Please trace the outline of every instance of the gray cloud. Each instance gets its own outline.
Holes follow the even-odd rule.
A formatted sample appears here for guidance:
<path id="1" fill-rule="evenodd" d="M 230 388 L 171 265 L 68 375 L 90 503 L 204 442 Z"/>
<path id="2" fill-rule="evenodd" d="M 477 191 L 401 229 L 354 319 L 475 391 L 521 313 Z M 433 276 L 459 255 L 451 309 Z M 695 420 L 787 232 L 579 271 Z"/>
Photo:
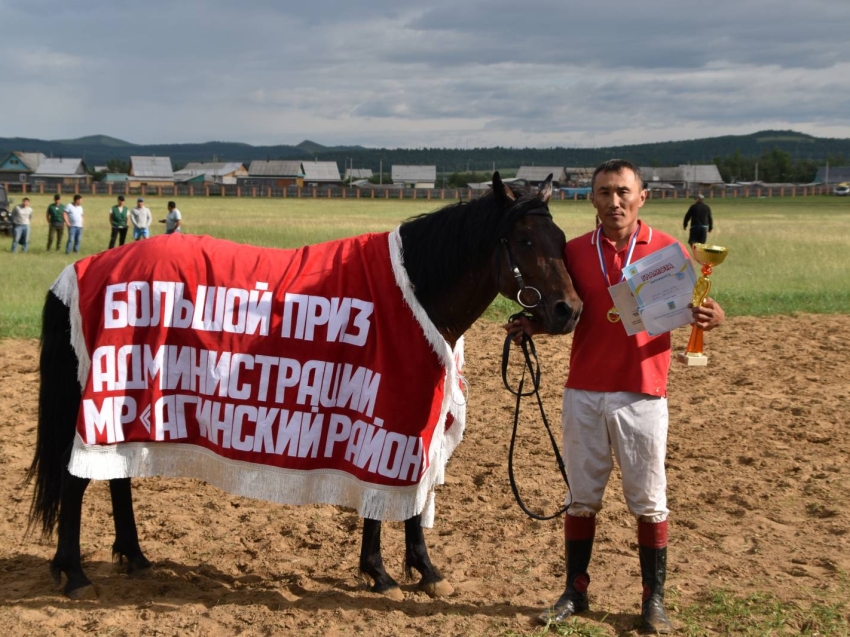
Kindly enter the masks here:
<path id="1" fill-rule="evenodd" d="M 776 0 L 718 1 L 709 6 L 688 1 L 574 3 L 534 0 L 524 2 L 392 2 L 385 0 L 357 3 L 322 0 L 290 6 L 268 0 L 238 4 L 220 1 L 90 3 L 86 6 L 43 0 L 15 3 L 0 0 L 0 20 L 16 36 L 0 39 L 0 82 L 9 98 L 4 100 L 0 135 L 63 138 L 101 132 L 137 142 L 231 140 L 255 143 L 296 143 L 307 137 L 327 143 L 385 146 L 542 145 L 597 145 L 675 139 L 791 126 L 809 133 L 845 136 L 850 121 L 846 27 L 850 22 L 850 4 L 843 0 L 817 0 L 793 4 Z"/>

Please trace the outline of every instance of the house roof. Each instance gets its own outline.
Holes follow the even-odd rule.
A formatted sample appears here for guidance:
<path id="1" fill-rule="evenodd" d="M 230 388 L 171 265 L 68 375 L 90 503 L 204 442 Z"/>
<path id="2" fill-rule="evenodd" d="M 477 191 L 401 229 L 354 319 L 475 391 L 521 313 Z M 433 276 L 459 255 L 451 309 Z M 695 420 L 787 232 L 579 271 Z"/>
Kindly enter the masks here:
<path id="1" fill-rule="evenodd" d="M 209 173 L 215 175 L 229 175 L 238 171 L 244 168 L 243 164 L 239 162 L 189 162 L 181 170 L 173 172 L 175 176 L 196 176 Z"/>
<path id="2" fill-rule="evenodd" d="M 250 176 L 289 177 L 303 176 L 301 161 L 281 160 L 255 160 L 251 162 L 248 172 Z"/>
<path id="3" fill-rule="evenodd" d="M 681 166 L 686 182 L 707 183 L 724 183 L 718 168 L 714 163 L 709 165 L 693 165 Z"/>
<path id="4" fill-rule="evenodd" d="M 173 171 L 170 158 L 166 157 L 130 156 L 131 166 L 130 175 L 134 177 L 141 178 L 173 179 Z"/>
<path id="5" fill-rule="evenodd" d="M 340 174 L 336 162 L 330 162 L 304 161 L 302 164 L 304 172 L 304 177 L 305 181 L 341 181 Z"/>
<path id="6" fill-rule="evenodd" d="M 368 179 L 372 177 L 373 173 L 371 169 L 367 168 L 362 168 L 358 169 L 345 169 L 345 178 L 346 180 L 350 179 L 354 180 L 359 179 Z"/>
<path id="7" fill-rule="evenodd" d="M 415 183 L 422 182 L 433 184 L 436 180 L 436 166 L 418 165 L 393 165 L 391 171 L 391 178 L 393 182 Z"/>
<path id="8" fill-rule="evenodd" d="M 34 171 L 38 166 L 46 157 L 43 153 L 33 153 L 17 151 L 13 151 L 6 156 L 0 163 L 0 167 L 7 162 L 10 157 L 14 156 L 30 171 Z M 5 170 L 9 170 L 15 172 L 20 172 L 20 168 L 6 168 Z"/>
<path id="9" fill-rule="evenodd" d="M 34 176 L 46 177 L 47 176 L 60 176 L 64 177 L 81 176 L 85 176 L 86 172 L 85 164 L 81 158 L 44 158 L 34 172 Z"/>
<path id="10" fill-rule="evenodd" d="M 537 183 L 545 181 L 549 174 L 553 174 L 553 180 L 559 183 L 567 181 L 567 177 L 565 169 L 559 166 L 521 166 L 516 175 L 516 179 L 521 180 L 525 180 L 531 183 Z"/>
<path id="11" fill-rule="evenodd" d="M 682 165 L 674 167 L 641 167 L 640 169 L 644 180 L 647 184 L 655 182 L 677 182 L 700 183 L 710 184 L 711 183 L 724 183 L 716 165 L 710 165 Z"/>

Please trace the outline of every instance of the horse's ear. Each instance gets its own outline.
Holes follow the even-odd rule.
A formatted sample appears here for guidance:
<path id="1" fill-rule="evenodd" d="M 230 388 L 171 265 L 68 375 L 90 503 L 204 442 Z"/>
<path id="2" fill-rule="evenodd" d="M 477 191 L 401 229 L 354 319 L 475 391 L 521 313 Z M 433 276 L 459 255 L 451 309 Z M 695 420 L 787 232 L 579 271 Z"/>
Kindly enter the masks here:
<path id="1" fill-rule="evenodd" d="M 551 197 L 553 190 L 552 184 L 553 174 L 550 173 L 544 182 L 540 186 L 538 196 L 544 204 L 548 203 L 548 202 Z"/>
<path id="2" fill-rule="evenodd" d="M 492 184 L 492 188 L 497 197 L 501 198 L 504 196 L 510 201 L 516 201 L 516 197 L 509 187 L 502 182 L 499 172 L 497 171 L 493 173 Z"/>

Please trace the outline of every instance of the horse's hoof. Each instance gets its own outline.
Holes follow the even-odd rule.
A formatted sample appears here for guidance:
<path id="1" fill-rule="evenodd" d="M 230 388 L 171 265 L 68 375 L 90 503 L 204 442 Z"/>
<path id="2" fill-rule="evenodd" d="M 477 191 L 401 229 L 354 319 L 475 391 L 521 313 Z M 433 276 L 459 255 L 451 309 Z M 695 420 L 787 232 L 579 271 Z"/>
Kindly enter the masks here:
<path id="1" fill-rule="evenodd" d="M 454 590 L 451 584 L 447 580 L 443 579 L 436 582 L 432 582 L 420 584 L 419 588 L 433 598 L 447 597 L 453 594 Z"/>
<path id="2" fill-rule="evenodd" d="M 149 560 L 143 556 L 140 556 L 131 560 L 127 559 L 126 572 L 127 575 L 134 578 L 144 578 L 150 575 L 153 569 L 153 566 Z"/>
<path id="3" fill-rule="evenodd" d="M 379 592 L 383 596 L 393 601 L 404 601 L 404 594 L 399 587 L 392 587 Z"/>
<path id="4" fill-rule="evenodd" d="M 65 589 L 64 593 L 69 599 L 76 600 L 89 600 L 97 598 L 97 592 L 93 584 L 88 584 L 71 590 Z"/>
<path id="5" fill-rule="evenodd" d="M 128 577 L 135 579 L 143 579 L 147 578 L 151 576 L 153 572 L 153 566 L 150 564 L 137 566 L 129 565 L 126 571 Z"/>

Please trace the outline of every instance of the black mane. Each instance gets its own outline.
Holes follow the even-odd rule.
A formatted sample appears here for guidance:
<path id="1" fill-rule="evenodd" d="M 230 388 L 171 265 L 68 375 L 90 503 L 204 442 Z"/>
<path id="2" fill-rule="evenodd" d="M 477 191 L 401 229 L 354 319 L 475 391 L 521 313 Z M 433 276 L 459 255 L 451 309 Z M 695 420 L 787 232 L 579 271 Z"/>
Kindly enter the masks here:
<path id="1" fill-rule="evenodd" d="M 480 198 L 449 205 L 436 211 L 409 218 L 400 227 L 405 267 L 418 299 L 426 308 L 470 270 L 479 266 L 496 248 L 500 241 L 519 218 L 536 209 L 545 208 L 536 194 L 528 188 L 512 185 L 511 190 L 517 198 L 516 202 L 497 197 L 492 190 Z M 506 203 L 512 204 L 508 211 Z"/>

